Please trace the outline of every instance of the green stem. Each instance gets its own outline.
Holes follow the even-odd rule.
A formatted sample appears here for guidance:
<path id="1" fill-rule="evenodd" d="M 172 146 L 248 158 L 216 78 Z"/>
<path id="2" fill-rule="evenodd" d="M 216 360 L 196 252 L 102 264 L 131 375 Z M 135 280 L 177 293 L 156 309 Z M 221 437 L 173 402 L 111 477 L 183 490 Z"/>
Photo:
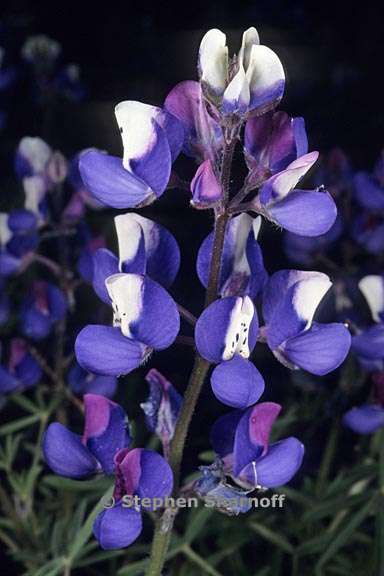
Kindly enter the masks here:
<path id="1" fill-rule="evenodd" d="M 185 394 L 182 408 L 178 418 L 173 439 L 170 448 L 169 461 L 174 477 L 174 493 L 177 494 L 179 489 L 180 471 L 184 449 L 191 420 L 210 365 L 208 361 L 204 359 L 197 352 L 193 368 Z M 226 226 L 230 216 L 227 212 L 230 186 L 231 168 L 236 142 L 236 138 L 225 145 L 222 159 L 220 179 L 223 190 L 223 204 L 216 214 L 213 247 L 209 279 L 206 295 L 205 308 L 217 298 Z M 156 524 L 149 563 L 145 576 L 160 576 L 162 571 L 172 534 L 173 525 L 176 513 L 170 514 L 169 508 L 163 514 Z"/>

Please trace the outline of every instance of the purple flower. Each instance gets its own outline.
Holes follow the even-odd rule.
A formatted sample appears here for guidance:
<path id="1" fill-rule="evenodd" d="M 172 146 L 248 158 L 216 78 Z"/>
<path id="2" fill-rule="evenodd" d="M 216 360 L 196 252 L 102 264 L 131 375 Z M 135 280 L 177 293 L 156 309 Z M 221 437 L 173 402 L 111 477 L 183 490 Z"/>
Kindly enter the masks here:
<path id="1" fill-rule="evenodd" d="M 52 156 L 53 152 L 49 145 L 45 141 L 38 137 L 30 137 L 28 136 L 21 139 L 18 146 L 15 157 L 15 169 L 17 177 L 20 179 L 37 175 L 44 177 L 50 160 Z"/>
<path id="2" fill-rule="evenodd" d="M 261 188 L 259 197 L 252 202 L 256 211 L 262 214 L 268 219 L 289 231 L 304 236 L 319 236 L 326 233 L 334 223 L 337 215 L 337 208 L 332 198 L 328 192 L 319 189 L 311 191 L 294 189 L 298 182 L 308 171 L 316 161 L 318 157 L 318 152 L 312 152 L 301 157 L 289 164 L 287 168 L 275 174 L 265 181 Z"/>
<path id="3" fill-rule="evenodd" d="M 43 438 L 43 453 L 48 466 L 58 475 L 79 479 L 101 472 L 115 475 L 115 487 L 113 497 L 116 503 L 113 507 L 102 511 L 96 519 L 93 528 L 95 536 L 104 549 L 122 548 L 129 545 L 139 536 L 142 526 L 140 506 L 131 505 L 128 497 L 137 496 L 141 499 L 148 498 L 163 498 L 172 492 L 173 478 L 169 465 L 160 455 L 152 451 L 137 448 L 130 450 L 131 438 L 128 429 L 128 419 L 123 409 L 109 399 L 93 394 L 84 395 L 85 419 L 84 431 L 82 436 L 73 433 L 61 424 L 57 422 L 50 424 Z"/>
<path id="4" fill-rule="evenodd" d="M 362 367 L 366 370 L 384 370 L 384 277 L 379 275 L 370 275 L 361 279 L 359 283 L 359 287 L 367 302 L 373 319 L 375 323 L 354 336 L 352 340 L 352 350 L 357 356 Z"/>
<path id="5" fill-rule="evenodd" d="M 384 218 L 380 214 L 364 211 L 363 211 L 355 216 L 352 226 L 352 236 L 356 242 L 368 252 L 372 254 L 380 254 L 384 249 Z"/>
<path id="6" fill-rule="evenodd" d="M 94 259 L 95 255 L 98 250 L 104 249 L 105 245 L 105 240 L 103 236 L 97 236 L 88 238 L 85 247 L 81 251 L 77 263 L 77 269 L 79 274 L 84 281 L 91 283 L 93 282 L 94 274 Z"/>
<path id="7" fill-rule="evenodd" d="M 110 298 L 107 291 L 105 282 L 107 277 L 120 272 L 140 274 L 145 274 L 163 286 L 167 288 L 172 284 L 178 272 L 180 264 L 180 251 L 176 241 L 170 232 L 160 225 L 136 213 L 129 213 L 117 216 L 114 220 L 119 249 L 119 259 L 110 251 L 106 249 L 97 250 L 94 256 L 94 270 L 93 287 L 100 298 L 106 303 L 110 303 Z"/>
<path id="8" fill-rule="evenodd" d="M 161 441 L 166 452 L 174 433 L 175 427 L 182 403 L 182 398 L 173 386 L 160 372 L 155 369 L 151 369 L 147 374 L 145 378 L 149 385 L 150 391 L 146 402 L 141 405 L 146 417 L 146 423 L 149 429 L 156 434 Z"/>
<path id="9" fill-rule="evenodd" d="M 244 136 L 244 154 L 250 173 L 247 179 L 254 182 L 286 169 L 291 163 L 308 152 L 308 142 L 303 118 L 292 118 L 283 111 L 275 112 L 271 111 L 261 116 L 254 116 L 247 120 Z"/>
<path id="10" fill-rule="evenodd" d="M 94 150 L 86 151 L 81 155 L 79 165 L 81 175 L 85 186 L 103 204 L 117 208 L 126 208 L 143 206 L 152 202 L 162 195 L 168 184 L 170 178 L 172 162 L 177 158 L 183 144 L 184 132 L 182 125 L 177 118 L 165 110 L 138 102 L 130 101 L 123 101 L 115 107 L 115 114 L 123 142 L 124 154 L 122 159 Z"/>
<path id="11" fill-rule="evenodd" d="M 337 323 L 321 324 L 313 321 L 315 313 L 321 301 L 332 285 L 328 275 L 318 272 L 304 272 L 292 270 L 283 270 L 272 275 L 267 284 L 263 296 L 263 314 L 266 325 L 265 330 L 267 344 L 278 360 L 291 369 L 302 368 L 315 375 L 324 375 L 338 367 L 344 360 L 348 353 L 351 342 L 351 337 L 347 328 L 342 324 Z"/>
<path id="12" fill-rule="evenodd" d="M 187 155 L 195 158 L 199 164 L 205 160 L 209 159 L 214 164 L 223 145 L 223 136 L 221 127 L 218 121 L 208 114 L 205 101 L 202 92 L 200 84 L 195 81 L 185 81 L 176 85 L 168 95 L 164 103 L 165 109 L 177 118 L 182 124 L 184 131 L 184 142 L 182 150 Z"/>
<path id="13" fill-rule="evenodd" d="M 0 364 L 0 395 L 11 393 L 35 386 L 41 378 L 42 374 L 41 368 L 29 352 L 26 342 L 20 338 L 14 338 L 10 341 L 8 357 L 8 362 L 5 364 Z"/>
<path id="14" fill-rule="evenodd" d="M 373 396 L 373 402 L 357 407 L 351 409 L 343 416 L 343 424 L 354 431 L 360 434 L 369 434 L 374 432 L 384 426 L 384 374 L 381 372 L 373 375 L 372 378 L 374 383 Z"/>
<path id="15" fill-rule="evenodd" d="M 218 204 L 222 198 L 223 190 L 218 178 L 215 173 L 211 161 L 207 158 L 199 167 L 191 183 L 192 200 L 191 201 L 192 206 L 196 208 L 203 209 L 211 208 Z"/>
<path id="16" fill-rule="evenodd" d="M 272 426 L 282 407 L 272 402 L 265 402 L 251 407 L 245 411 L 237 410 L 223 416 L 216 421 L 211 432 L 211 443 L 215 452 L 221 460 L 221 469 L 218 474 L 203 472 L 203 477 L 196 482 L 195 489 L 200 495 L 219 500 L 225 498 L 231 501 L 239 501 L 237 505 L 233 504 L 229 512 L 237 514 L 248 511 L 249 507 L 244 496 L 256 489 L 280 487 L 290 481 L 300 468 L 304 453 L 304 445 L 293 436 L 270 444 L 269 439 Z M 235 482 L 236 487 L 227 483 L 227 476 Z"/>
<path id="17" fill-rule="evenodd" d="M 131 438 L 128 428 L 128 419 L 123 409 L 117 404 L 102 396 L 94 394 L 86 394 L 84 398 L 85 420 L 84 430 L 82 436 L 75 434 L 58 422 L 51 423 L 46 430 L 43 440 L 43 453 L 48 466 L 58 475 L 73 478 L 83 478 L 102 471 L 106 474 L 113 474 L 115 469 L 114 457 L 120 450 L 129 446 L 131 442 Z"/>
<path id="18" fill-rule="evenodd" d="M 31 211 L 21 209 L 14 210 L 9 213 L 0 213 L 0 277 L 6 277 L 19 271 L 28 260 L 28 255 L 38 246 L 38 236 L 36 230 L 37 221 L 35 216 Z"/>
<path id="19" fill-rule="evenodd" d="M 225 115 L 236 114 L 240 116 L 255 110 L 259 115 L 276 106 L 283 96 L 285 83 L 285 74 L 281 63 L 277 55 L 269 48 L 260 44 L 257 30 L 252 27 L 245 31 L 243 35 L 241 48 L 234 62 L 229 62 L 226 41 L 226 35 L 217 29 L 209 30 L 203 38 L 200 45 L 198 65 L 202 87 L 206 97 Z"/>
<path id="20" fill-rule="evenodd" d="M 243 296 L 248 295 L 252 298 L 256 297 L 263 288 L 267 279 L 267 274 L 264 267 L 262 252 L 257 240 L 261 224 L 261 217 L 253 218 L 247 214 L 243 213 L 231 219 L 227 226 L 224 243 L 219 284 L 221 296 Z M 204 240 L 199 250 L 197 260 L 197 273 L 202 284 L 207 288 L 213 244 L 213 231 Z"/>
<path id="21" fill-rule="evenodd" d="M 251 299 L 247 296 L 243 297 L 230 296 L 216 301 L 203 311 L 196 324 L 195 331 L 196 346 L 200 354 L 208 361 L 218 365 L 213 372 L 211 378 L 211 384 L 213 392 L 220 401 L 230 406 L 244 408 L 256 402 L 264 391 L 264 381 L 258 370 L 248 359 L 256 344 L 259 326 L 256 311 Z M 236 380 L 236 386 L 232 385 Z"/>
<path id="22" fill-rule="evenodd" d="M 132 274 L 118 273 L 108 277 L 105 282 L 108 295 L 114 311 L 113 327 L 98 325 L 89 325 L 82 329 L 76 339 L 75 350 L 77 359 L 81 367 L 93 373 L 116 376 L 128 373 L 138 367 L 149 355 L 154 350 L 161 350 L 170 346 L 178 335 L 180 324 L 180 319 L 176 304 L 164 288 L 146 276 L 139 274 Z"/>
<path id="23" fill-rule="evenodd" d="M 65 295 L 58 287 L 51 283 L 46 281 L 34 281 L 31 286 L 29 295 L 24 300 L 21 307 L 20 318 L 20 325 L 22 333 L 27 337 L 33 340 L 39 341 L 47 337 L 51 332 L 55 324 L 64 318 L 67 310 L 67 301 Z"/>
<path id="24" fill-rule="evenodd" d="M 142 519 L 141 514 L 142 508 L 156 509 L 156 501 L 161 502 L 172 493 L 173 485 L 173 476 L 170 466 L 164 458 L 154 451 L 137 448 L 130 450 L 126 448 L 120 450 L 116 455 L 114 460 L 116 477 L 113 497 L 116 503 L 113 507 L 105 510 L 99 514 L 95 521 L 93 528 L 94 535 L 103 549 L 115 549 L 127 547 L 135 541 L 142 531 Z M 148 499 L 149 505 L 145 507 L 145 499 Z M 138 504 L 134 504 L 136 497 Z"/>
<path id="25" fill-rule="evenodd" d="M 353 185 L 354 196 L 360 206 L 372 213 L 376 214 L 384 211 L 384 188 L 383 165 L 383 154 L 379 159 L 372 174 L 365 172 L 359 172 L 354 176 Z"/>
<path id="26" fill-rule="evenodd" d="M 82 396 L 88 393 L 97 394 L 110 398 L 115 395 L 117 387 L 117 378 L 114 376 L 109 376 L 89 373 L 76 363 L 75 362 L 68 373 L 68 382 L 69 386 L 74 393 Z"/>

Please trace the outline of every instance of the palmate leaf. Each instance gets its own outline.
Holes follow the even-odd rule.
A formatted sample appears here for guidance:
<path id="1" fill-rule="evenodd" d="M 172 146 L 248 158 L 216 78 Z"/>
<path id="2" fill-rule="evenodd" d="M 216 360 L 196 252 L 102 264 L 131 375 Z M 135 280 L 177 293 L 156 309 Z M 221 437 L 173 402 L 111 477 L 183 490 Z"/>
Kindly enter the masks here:
<path id="1" fill-rule="evenodd" d="M 42 413 L 35 413 L 35 414 L 18 419 L 12 421 L 8 423 L 1 426 L 0 429 L 0 436 L 8 435 L 28 427 L 40 421 L 42 417 Z"/>

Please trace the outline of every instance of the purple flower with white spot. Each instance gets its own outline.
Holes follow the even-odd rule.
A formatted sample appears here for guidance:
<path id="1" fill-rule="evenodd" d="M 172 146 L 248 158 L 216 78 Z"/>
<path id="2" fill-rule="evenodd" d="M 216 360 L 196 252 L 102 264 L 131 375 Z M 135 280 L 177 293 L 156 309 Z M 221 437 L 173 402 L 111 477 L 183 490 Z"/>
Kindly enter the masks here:
<path id="1" fill-rule="evenodd" d="M 7 277 L 20 271 L 28 261 L 30 253 L 34 251 L 38 245 L 37 224 L 36 217 L 31 211 L 23 209 L 14 210 L 9 213 L 0 213 L 0 277 Z"/>
<path id="2" fill-rule="evenodd" d="M 93 286 L 95 291 L 104 302 L 110 303 L 110 299 L 105 282 L 108 277 L 119 272 L 139 274 L 145 274 L 163 286 L 167 288 L 172 284 L 178 272 L 180 264 L 180 252 L 177 242 L 171 233 L 160 225 L 136 213 L 129 213 L 116 216 L 114 220 L 119 250 L 119 259 L 109 249 L 98 249 L 93 256 L 94 266 Z"/>
<path id="3" fill-rule="evenodd" d="M 177 118 L 164 109 L 133 101 L 123 101 L 115 107 L 115 114 L 123 142 L 124 152 L 123 159 L 94 150 L 85 151 L 80 157 L 79 168 L 85 187 L 100 201 L 104 204 L 116 208 L 126 208 L 143 206 L 151 203 L 163 194 L 169 182 L 172 164 L 177 157 L 183 144 L 184 136 L 183 126 Z"/>
<path id="4" fill-rule="evenodd" d="M 176 304 L 168 293 L 160 284 L 141 274 L 125 273 L 118 273 L 110 276 L 105 280 L 106 290 L 113 308 L 113 327 L 98 325 L 89 325 L 82 329 L 76 339 L 75 350 L 77 359 L 81 367 L 93 373 L 116 376 L 129 373 L 146 360 L 153 350 L 162 350 L 170 346 L 174 341 L 179 331 L 180 319 Z"/>
<path id="5" fill-rule="evenodd" d="M 251 202 L 252 209 L 262 214 L 268 219 L 290 232 L 304 236 L 319 236 L 326 233 L 335 222 L 337 214 L 337 208 L 330 194 L 323 189 L 309 190 L 301 190 L 295 188 L 300 179 L 306 174 L 316 161 L 318 157 L 318 152 L 312 152 L 302 156 L 290 163 L 286 169 L 275 174 L 263 183 L 258 197 Z"/>
<path id="6" fill-rule="evenodd" d="M 21 139 L 18 146 L 15 157 L 15 168 L 16 174 L 19 179 L 39 175 L 44 178 L 53 153 L 52 149 L 50 147 L 45 141 L 38 137 L 32 137 L 26 136 Z"/>
<path id="7" fill-rule="evenodd" d="M 301 368 L 315 375 L 324 375 L 334 370 L 343 362 L 347 355 L 351 344 L 351 337 L 349 331 L 343 324 L 337 323 L 321 324 L 314 321 L 314 315 L 321 301 L 332 285 L 328 275 L 318 272 L 304 272 L 293 270 L 283 270 L 272 275 L 267 284 L 263 296 L 263 314 L 266 325 L 264 329 L 267 344 L 278 360 L 291 369 Z"/>
<path id="8" fill-rule="evenodd" d="M 252 298 L 256 297 L 263 288 L 267 279 L 267 274 L 264 267 L 262 252 L 257 240 L 261 224 L 261 217 L 253 218 L 247 214 L 243 213 L 231 219 L 227 226 L 224 243 L 220 275 L 219 287 L 221 296 L 243 296 L 248 295 Z M 197 260 L 197 272 L 202 285 L 207 287 L 212 254 L 214 235 L 212 231 L 203 242 L 199 250 Z"/>
<path id="9" fill-rule="evenodd" d="M 283 96 L 285 84 L 285 76 L 283 67 L 277 55 L 269 48 L 260 44 L 259 36 L 255 28 L 251 27 L 243 33 L 240 51 L 233 60 L 229 61 L 226 43 L 226 35 L 217 29 L 209 30 L 203 38 L 200 45 L 198 67 L 203 91 L 207 99 L 225 116 L 234 114 L 241 116 L 254 111 L 259 115 L 275 107 Z"/>
<path id="10" fill-rule="evenodd" d="M 67 300 L 62 290 L 50 282 L 44 281 L 34 281 L 31 286 L 29 295 L 25 297 L 22 303 L 20 313 L 20 328 L 24 336 L 39 341 L 49 336 L 56 323 L 63 319 L 67 311 Z"/>
<path id="11" fill-rule="evenodd" d="M 93 374 L 85 370 L 75 362 L 68 373 L 68 384 L 70 388 L 74 393 L 82 396 L 88 393 L 96 394 L 110 398 L 115 395 L 117 388 L 117 378 L 114 376 L 110 376 L 98 374 Z"/>
<path id="12" fill-rule="evenodd" d="M 182 403 L 182 397 L 168 380 L 156 369 L 151 369 L 147 374 L 145 378 L 150 387 L 149 395 L 145 403 L 140 404 L 146 416 L 146 423 L 149 429 L 156 434 L 162 443 L 165 455 L 168 451 L 170 442 L 173 437 L 176 424 Z"/>
<path id="13" fill-rule="evenodd" d="M 365 298 L 368 304 L 374 324 L 360 331 L 352 338 L 352 350 L 357 356 L 362 367 L 367 371 L 374 370 L 384 370 L 384 276 L 380 275 L 370 275 L 361 279 L 359 283 L 359 287 Z"/>
<path id="14" fill-rule="evenodd" d="M 42 371 L 39 365 L 29 352 L 27 344 L 22 338 L 14 338 L 10 341 L 7 362 L 0 364 L 0 395 L 21 391 L 34 386 L 40 381 L 42 375 Z"/>
<path id="15" fill-rule="evenodd" d="M 211 384 L 213 392 L 220 401 L 229 406 L 240 408 L 245 408 L 257 402 L 264 390 L 264 381 L 258 370 L 248 359 L 256 344 L 259 327 L 257 313 L 253 303 L 249 296 L 241 297 L 229 296 L 214 302 L 203 311 L 196 324 L 195 331 L 195 340 L 197 349 L 203 358 L 210 362 L 218 365 L 214 370 L 211 377 Z M 235 380 L 236 386 L 232 385 Z"/>

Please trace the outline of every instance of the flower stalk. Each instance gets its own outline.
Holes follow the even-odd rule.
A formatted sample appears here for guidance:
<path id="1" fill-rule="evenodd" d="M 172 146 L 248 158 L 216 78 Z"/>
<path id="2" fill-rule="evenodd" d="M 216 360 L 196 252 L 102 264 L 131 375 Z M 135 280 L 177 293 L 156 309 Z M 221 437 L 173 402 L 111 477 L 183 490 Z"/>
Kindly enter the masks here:
<path id="1" fill-rule="evenodd" d="M 190 424 L 206 377 L 210 366 L 209 362 L 196 353 L 193 369 L 184 396 L 183 406 L 178 419 L 170 448 L 169 460 L 174 476 L 174 493 L 178 493 L 180 486 L 180 471 L 184 449 Z M 233 138 L 224 146 L 220 175 L 220 181 L 223 191 L 223 201 L 220 210 L 216 211 L 213 247 L 209 279 L 205 301 L 205 308 L 217 298 L 226 226 L 231 216 L 227 210 L 229 198 L 231 171 L 234 152 L 237 138 Z M 171 539 L 173 525 L 177 510 L 170 516 L 167 509 L 158 520 L 156 524 L 149 563 L 146 573 L 147 576 L 160 576 L 162 571 Z"/>

